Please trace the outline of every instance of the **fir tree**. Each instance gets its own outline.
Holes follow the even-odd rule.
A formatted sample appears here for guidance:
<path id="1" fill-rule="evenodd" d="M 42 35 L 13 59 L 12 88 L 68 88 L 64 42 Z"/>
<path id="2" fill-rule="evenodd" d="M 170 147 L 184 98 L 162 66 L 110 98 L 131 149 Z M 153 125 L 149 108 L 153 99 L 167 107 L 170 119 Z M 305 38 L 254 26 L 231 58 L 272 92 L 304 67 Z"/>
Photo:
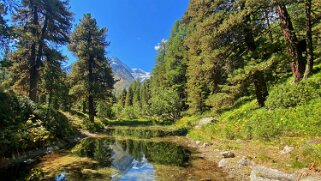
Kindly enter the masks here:
<path id="1" fill-rule="evenodd" d="M 80 87 L 81 93 L 82 91 L 88 103 L 89 120 L 93 122 L 96 113 L 95 108 L 95 103 L 97 99 L 106 99 L 112 95 L 112 90 L 114 83 L 111 67 L 108 60 L 105 56 L 105 48 L 110 44 L 106 40 L 106 35 L 107 29 L 105 28 L 100 29 L 97 24 L 96 20 L 92 18 L 90 14 L 85 14 L 80 24 L 76 26 L 75 30 L 72 35 L 70 44 L 69 48 L 79 59 L 76 71 L 74 76 L 79 80 L 74 84 L 72 89 L 75 89 L 75 87 Z"/>

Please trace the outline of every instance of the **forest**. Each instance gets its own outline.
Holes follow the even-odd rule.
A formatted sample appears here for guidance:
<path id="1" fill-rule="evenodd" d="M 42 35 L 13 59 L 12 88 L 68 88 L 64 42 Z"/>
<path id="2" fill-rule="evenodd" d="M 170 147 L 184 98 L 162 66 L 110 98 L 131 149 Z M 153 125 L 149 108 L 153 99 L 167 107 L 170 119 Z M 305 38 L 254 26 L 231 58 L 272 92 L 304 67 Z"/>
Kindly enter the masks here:
<path id="1" fill-rule="evenodd" d="M 118 80 L 114 78 L 107 51 L 110 43 L 108 39 L 108 28 L 100 27 L 92 14 L 84 14 L 82 19 L 73 27 L 74 18 L 68 0 L 0 0 L 0 146 L 0 158 L 4 158 L 54 143 L 60 140 L 67 140 L 83 130 L 93 133 L 103 132 L 110 127 L 126 124 L 130 127 L 147 124 L 185 131 L 188 138 L 208 143 L 218 140 L 230 143 L 231 140 L 246 140 L 259 145 L 263 144 L 283 146 L 289 143 L 297 149 L 290 158 L 290 167 L 294 169 L 312 167 L 318 170 L 321 166 L 321 2 L 317 0 L 191 0 L 182 18 L 175 22 L 168 39 L 160 42 L 151 78 L 145 81 L 135 80 L 130 86 L 119 92 L 114 91 L 114 85 Z M 76 58 L 69 73 L 63 66 L 67 58 L 60 49 L 65 45 Z M 196 128 L 201 118 L 213 117 L 212 123 Z M 308 140 L 317 140 L 317 144 L 304 144 Z M 267 158 L 263 162 L 274 162 Z"/>

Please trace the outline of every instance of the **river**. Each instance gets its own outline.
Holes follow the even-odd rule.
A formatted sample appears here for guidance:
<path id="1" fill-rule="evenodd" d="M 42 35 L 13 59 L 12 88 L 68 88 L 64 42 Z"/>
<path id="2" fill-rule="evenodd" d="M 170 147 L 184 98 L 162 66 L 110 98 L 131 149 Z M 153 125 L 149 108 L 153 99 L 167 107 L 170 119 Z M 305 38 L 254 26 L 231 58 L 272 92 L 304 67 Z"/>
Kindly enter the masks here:
<path id="1" fill-rule="evenodd" d="M 173 136 L 169 136 L 154 138 L 145 138 L 107 135 L 100 135 L 96 137 L 88 137 L 81 140 L 75 145 L 68 149 L 59 150 L 48 154 L 37 159 L 32 163 L 22 163 L 4 170 L 0 170 L 0 180 L 55 180 L 59 175 L 66 178 L 69 181 L 92 180 L 101 180 L 124 181 L 130 180 L 137 181 L 145 181 L 162 180 L 166 181 L 173 180 L 228 180 L 225 174 L 220 171 L 213 162 L 205 160 L 194 150 L 186 146 L 186 137 Z"/>

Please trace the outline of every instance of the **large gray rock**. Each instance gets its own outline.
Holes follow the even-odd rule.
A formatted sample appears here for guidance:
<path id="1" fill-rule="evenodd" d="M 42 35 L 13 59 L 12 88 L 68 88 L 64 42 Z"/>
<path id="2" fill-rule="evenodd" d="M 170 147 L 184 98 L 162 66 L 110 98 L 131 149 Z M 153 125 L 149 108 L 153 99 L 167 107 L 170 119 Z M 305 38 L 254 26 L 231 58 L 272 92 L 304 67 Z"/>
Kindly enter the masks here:
<path id="1" fill-rule="evenodd" d="M 198 123 L 195 127 L 195 129 L 199 129 L 203 126 L 211 123 L 214 123 L 219 122 L 212 117 L 208 117 L 200 119 Z"/>
<path id="2" fill-rule="evenodd" d="M 225 151 L 220 153 L 224 158 L 234 158 L 235 156 L 235 154 L 233 152 L 229 151 Z"/>
<path id="3" fill-rule="evenodd" d="M 296 173 L 290 174 L 282 172 L 276 169 L 273 169 L 258 165 L 253 167 L 251 172 L 250 179 L 252 181 L 295 181 L 297 177 L 297 175 Z"/>

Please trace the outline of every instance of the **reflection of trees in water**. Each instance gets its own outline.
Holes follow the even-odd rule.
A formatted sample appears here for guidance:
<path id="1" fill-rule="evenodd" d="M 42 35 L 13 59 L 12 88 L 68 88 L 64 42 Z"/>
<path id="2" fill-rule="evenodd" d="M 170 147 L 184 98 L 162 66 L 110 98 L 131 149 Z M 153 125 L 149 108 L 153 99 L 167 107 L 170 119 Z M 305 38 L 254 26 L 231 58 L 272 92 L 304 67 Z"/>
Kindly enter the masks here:
<path id="1" fill-rule="evenodd" d="M 104 139 L 100 139 L 89 138 L 85 139 L 72 150 L 72 152 L 78 155 L 78 156 L 85 157 L 93 158 L 95 160 L 99 163 L 99 165 L 106 167 L 110 167 L 112 162 L 111 155 L 112 157 L 112 151 L 113 151 L 110 147 L 111 144 L 113 143 L 112 140 Z"/>
<path id="2" fill-rule="evenodd" d="M 142 161 L 145 157 L 148 162 L 168 165 L 183 166 L 188 162 L 190 152 L 183 148 L 174 144 L 161 142 L 160 143 L 154 142 L 131 140 L 120 140 L 116 141 L 112 139 L 108 138 L 90 138 L 83 140 L 80 144 L 75 147 L 73 152 L 78 154 L 80 156 L 86 156 L 94 159 L 99 162 L 100 165 L 107 167 L 111 166 L 111 164 L 115 165 L 116 161 L 119 168 L 122 163 L 124 167 L 128 167 L 128 166 L 134 159 L 138 161 Z"/>
<path id="3" fill-rule="evenodd" d="M 141 161 L 145 154 L 145 156 L 149 162 L 154 163 L 170 165 L 184 166 L 188 161 L 190 152 L 187 150 L 182 148 L 182 147 L 169 143 L 163 143 L 140 141 L 126 140 L 124 141 L 119 141 L 123 147 L 123 149 L 127 151 L 129 154 L 133 156 L 135 160 Z"/>

